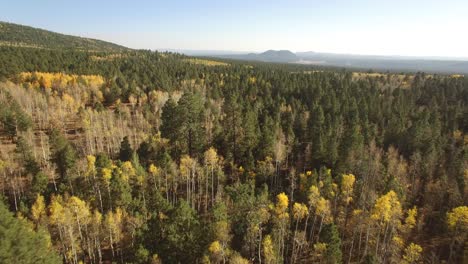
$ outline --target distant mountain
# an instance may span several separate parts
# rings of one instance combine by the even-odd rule
[[[261,53],[257,55],[259,59],[259,60],[271,62],[294,62],[298,60],[298,57],[292,52],[288,50],[281,50],[277,51],[273,50],[268,50],[268,51]]]
[[[305,64],[329,66],[348,67],[348,68],[369,69],[381,71],[407,71],[416,72],[420,71],[438,73],[468,73],[468,60],[462,59],[431,57],[419,57],[397,56],[367,55],[343,54],[326,53],[306,52],[299,52],[295,54],[301,59],[297,63]]]
[[[66,35],[32,27],[4,22],[0,22],[0,46],[16,46],[40,48],[55,49],[70,49],[94,51],[116,51],[129,50],[126,47],[100,40],[93,39],[74,36]]]
[[[293,63],[311,65],[342,67],[368,70],[385,71],[403,71],[416,72],[421,71],[435,73],[457,73],[468,74],[468,59],[464,58],[419,57],[397,56],[367,55],[324,53],[310,51],[308,52],[300,52],[294,53],[287,50],[269,50],[262,53],[233,54],[217,55],[204,55],[215,57],[250,61],[279,62],[277,63]],[[203,54],[198,55],[203,57]]]
[[[269,50],[262,53],[235,54],[214,55],[217,57],[233,59],[253,61],[274,62],[289,63],[296,62],[300,59],[294,53],[288,50]]]

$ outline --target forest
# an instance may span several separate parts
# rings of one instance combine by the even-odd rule
[[[174,53],[139,50],[95,51],[7,46],[0,46],[0,263],[265,263],[466,263],[468,258],[468,80],[465,76],[416,73],[375,73],[297,65],[195,58]]]

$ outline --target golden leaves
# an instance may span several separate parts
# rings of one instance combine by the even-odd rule
[[[220,253],[222,251],[222,247],[220,243],[218,242],[220,241],[215,241],[211,243],[208,250],[212,253],[215,254]]]
[[[401,216],[402,209],[396,193],[393,190],[377,199],[372,212],[371,217],[372,219],[380,221],[387,223]]]
[[[412,243],[405,249],[405,253],[403,257],[403,263],[417,263],[419,262],[421,258],[421,254],[423,250],[421,246],[417,244]]]
[[[35,203],[32,205],[31,210],[31,216],[33,220],[37,223],[41,218],[45,216],[46,212],[46,208],[44,200],[44,197],[41,195],[37,195],[37,197]]]
[[[299,203],[294,203],[293,208],[293,217],[298,220],[300,220],[307,216],[309,212],[308,209],[308,208],[305,204]]]
[[[32,87],[36,88],[55,89],[62,89],[68,86],[73,86],[77,84],[77,83],[81,83],[86,86],[90,86],[99,87],[103,85],[105,81],[103,77],[99,75],[80,75],[59,73],[39,72],[23,72],[18,75],[20,82],[25,83],[29,83]]]
[[[413,208],[408,210],[408,214],[405,220],[405,225],[409,230],[413,228],[416,225],[417,209],[415,205]]]
[[[342,174],[341,189],[341,190],[345,204],[349,204],[352,200],[353,189],[355,181],[355,176],[352,174],[344,174],[343,176]]]
[[[212,167],[216,165],[219,159],[216,150],[212,147],[211,147],[204,153],[204,157],[205,163],[206,164]]]
[[[453,209],[449,212],[447,214],[447,222],[448,226],[452,229],[457,229],[455,228],[460,227],[463,229],[468,229],[468,206],[461,206]]]
[[[275,207],[275,211],[277,215],[281,218],[286,217],[288,216],[287,209],[288,209],[289,201],[288,196],[283,192],[277,195],[277,202]]]

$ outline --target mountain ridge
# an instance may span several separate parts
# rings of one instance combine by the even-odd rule
[[[71,49],[91,51],[104,51],[113,52],[117,51],[130,50],[129,48],[113,43],[101,40],[76,36],[59,33],[47,30],[24,25],[1,21],[0,22],[0,46],[9,46],[26,47],[50,49]]]

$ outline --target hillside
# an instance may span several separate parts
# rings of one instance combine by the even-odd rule
[[[27,26],[4,22],[0,22],[0,46],[14,46],[39,48],[56,49],[70,49],[94,51],[117,51],[128,50],[128,48],[112,43],[100,40],[67,35]]]

